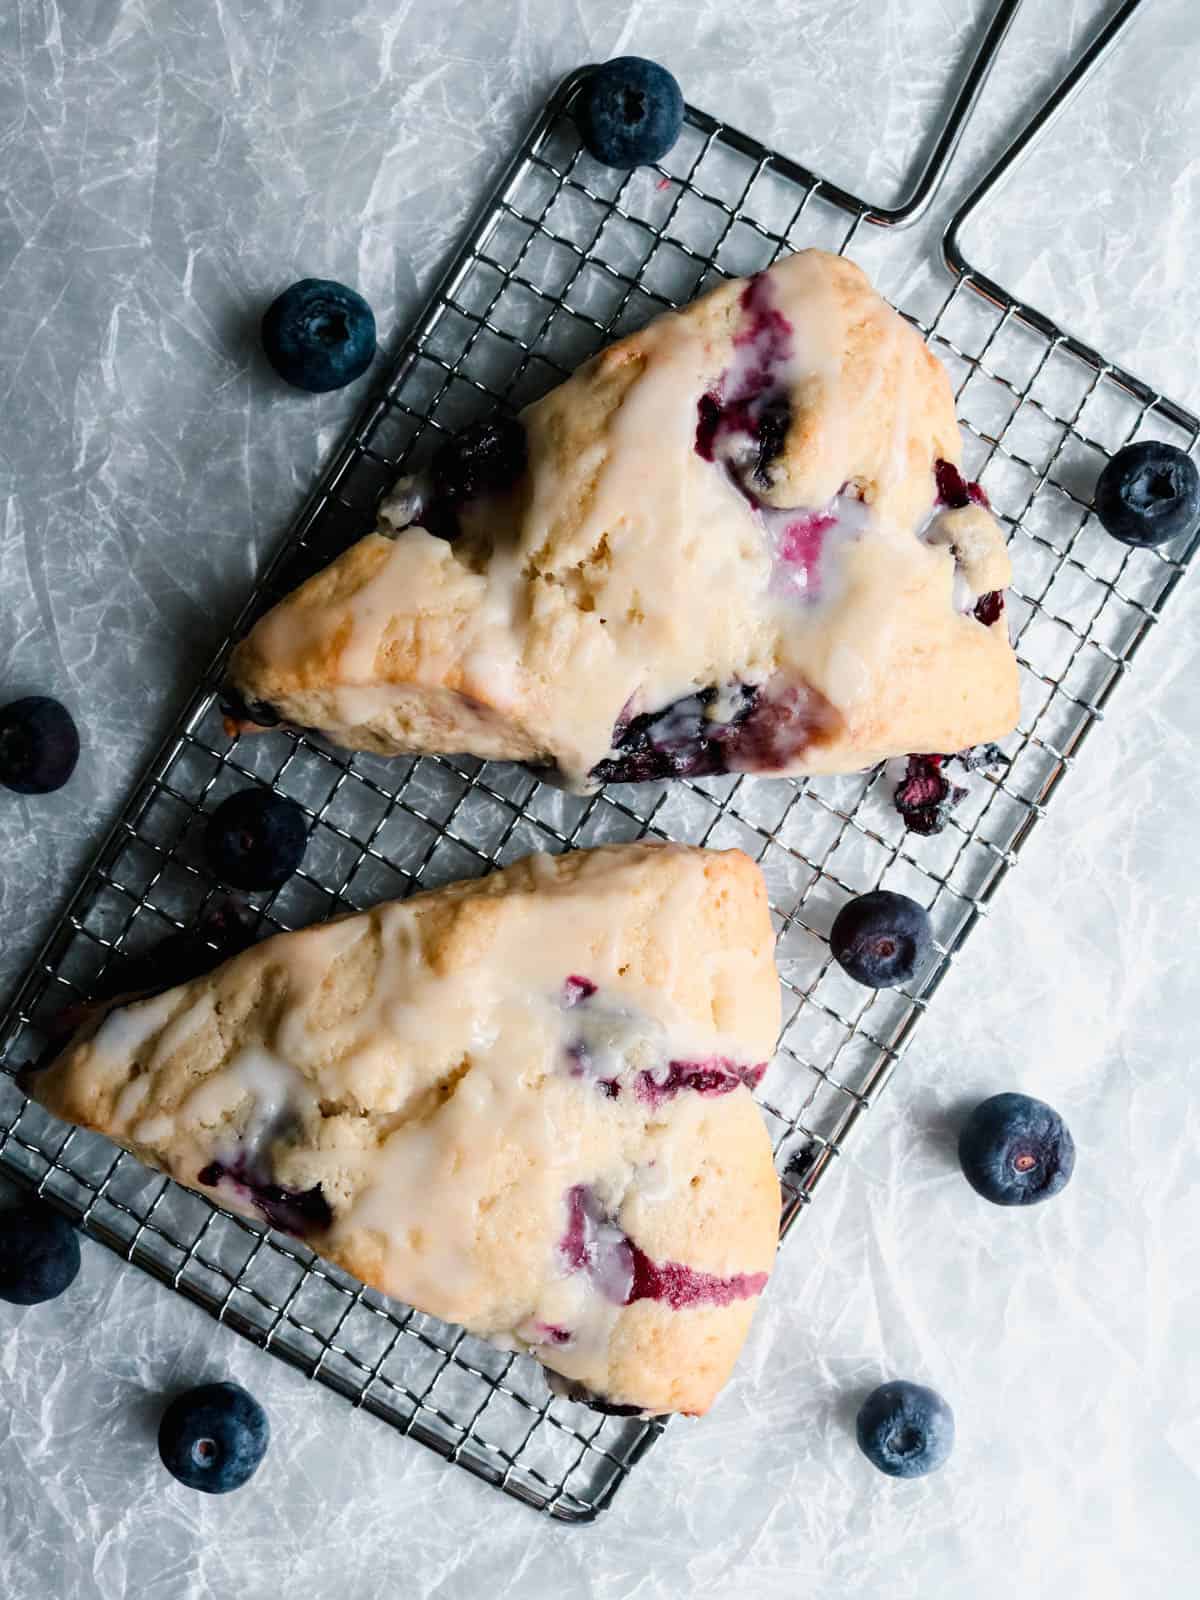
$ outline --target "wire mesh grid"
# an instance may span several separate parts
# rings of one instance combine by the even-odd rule
[[[295,732],[229,740],[215,702],[224,650],[135,793],[20,989],[0,1033],[8,1074],[40,1056],[63,1014],[112,982],[122,963],[191,926],[218,894],[199,847],[205,814],[247,782],[270,784],[305,807],[312,829],[303,867],[277,894],[250,897],[268,932],[483,872],[528,854],[648,836],[746,850],[764,870],[776,927],[785,1019],[778,1055],[759,1092],[784,1184],[786,1233],[902,1055],[912,1029],[1194,552],[1132,551],[1107,539],[1089,512],[1092,483],[1109,452],[1144,434],[1194,445],[1200,423],[990,286],[981,294],[964,263],[955,281],[928,279],[929,303],[901,307],[952,371],[972,476],[980,477],[1011,533],[1015,573],[1008,614],[1022,664],[1022,717],[1002,771],[978,777],[940,836],[906,834],[884,769],[823,781],[723,778],[611,788],[586,800],[562,793],[514,767],[453,759],[390,760],[341,753]],[[682,139],[660,168],[616,174],[582,153],[569,110],[578,75],[563,86],[509,168],[406,346],[393,382],[359,421],[234,630],[369,528],[378,496],[441,435],[493,406],[531,401],[606,342],[723,277],[757,271],[785,251],[814,244],[857,255],[871,231],[871,207],[690,107]],[[218,1210],[99,1138],[57,1123],[0,1074],[0,1167],[40,1190],[104,1241],[254,1341],[507,1492],[568,1521],[595,1516],[662,1430],[661,1423],[603,1417],[549,1393],[536,1365],[375,1294],[294,1243]],[[884,883],[931,908],[940,959],[920,990],[866,992],[828,957],[827,931],[845,899]]]

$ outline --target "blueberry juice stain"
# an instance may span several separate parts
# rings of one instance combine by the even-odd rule
[[[643,782],[666,778],[700,777],[739,772],[769,772],[783,770],[807,748],[827,742],[841,730],[841,718],[835,707],[818,690],[780,674],[763,686],[738,684],[723,693],[715,685],[656,710],[621,719],[614,729],[612,753],[596,764],[589,775],[594,782]],[[735,702],[722,719],[710,716],[711,710],[729,705],[731,699]]]
[[[694,447],[703,460],[712,462],[734,456],[731,440],[750,440],[749,479],[760,487],[768,487],[770,465],[783,449],[791,419],[787,369],[793,354],[793,325],[772,302],[772,288],[765,273],[749,279],[739,300],[743,321],[734,337],[734,359],[715,387],[699,397]],[[739,485],[756,506],[757,500],[749,486],[738,479]]]
[[[764,503],[759,492],[770,488],[772,463],[783,453],[791,424],[790,371],[794,353],[793,325],[772,302],[772,286],[762,273],[749,281],[739,299],[743,320],[733,340],[734,358],[715,386],[698,399],[694,449],[704,460],[723,464],[733,486],[763,522],[785,589],[810,600],[819,597],[821,560],[826,534],[840,519],[830,510],[781,509]]]
[[[979,506],[984,509],[990,509],[990,502],[986,491],[979,482],[965,480],[957,466],[940,457],[934,464],[934,470],[937,492],[936,507],[953,510],[963,509],[972,504]]]
[[[607,1215],[594,1190],[586,1185],[576,1185],[566,1193],[568,1226],[559,1244],[560,1258],[570,1272],[585,1271],[593,1288],[611,1302],[622,1307],[643,1299],[660,1302],[676,1310],[698,1306],[725,1306],[760,1294],[767,1281],[767,1272],[721,1275],[708,1273],[679,1262],[655,1262]]]
[[[572,1076],[589,1080],[599,1094],[614,1101],[630,1093],[636,1102],[655,1108],[685,1091],[709,1098],[728,1094],[743,1085],[754,1089],[765,1073],[767,1062],[745,1064],[721,1055],[696,1060],[670,1059],[655,1069],[641,1068],[630,1074],[625,1070],[632,1048],[645,1037],[646,1021],[625,1008],[594,1008],[588,1003],[599,991],[595,982],[574,973],[564,981],[561,1001],[564,1011],[578,1013],[564,1049]]]
[[[328,1229],[333,1219],[331,1208],[325,1198],[320,1183],[304,1191],[288,1188],[271,1181],[244,1155],[239,1155],[233,1162],[211,1161],[197,1175],[197,1181],[208,1187],[218,1187],[223,1181],[231,1184],[253,1204],[270,1226],[298,1237]]]
[[[664,1076],[656,1076],[647,1069],[637,1072],[634,1084],[635,1097],[642,1103],[655,1108],[682,1092],[691,1092],[707,1098],[722,1096],[743,1085],[751,1089],[756,1088],[766,1070],[766,1062],[748,1066],[725,1057],[709,1057],[699,1061],[670,1060]]]

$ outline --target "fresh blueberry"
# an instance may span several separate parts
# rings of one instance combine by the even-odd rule
[[[332,280],[305,279],[291,285],[270,306],[262,318],[261,335],[264,352],[277,373],[291,385],[310,392],[321,393],[341,388],[359,378],[370,366],[376,351],[376,323],[369,304],[355,291]]]
[[[209,818],[205,835],[205,848],[212,870],[226,883],[243,890],[276,889],[299,867],[305,851],[308,829],[303,811],[295,802],[265,789],[242,789],[224,801]]]
[[[830,934],[831,953],[846,972],[857,981],[872,988],[887,988],[909,981],[926,967],[933,950],[932,927],[927,911],[907,896],[888,890],[875,890],[848,902],[837,915]]]
[[[1155,546],[1192,531],[1200,524],[1200,471],[1190,456],[1176,447],[1156,441],[1145,441],[1124,447],[1112,457],[1101,472],[1094,494],[1094,507],[1107,533],[1130,546]]]
[[[643,58],[632,56],[613,59],[596,69],[584,82],[577,107],[577,117],[584,144],[592,156],[609,167],[626,168],[659,162],[675,144],[683,126],[684,102],[678,82],[665,67]]]
[[[202,1385],[185,1392],[168,1405],[160,1421],[158,1440],[160,1457],[170,1473],[188,1487],[212,1494],[223,1494],[241,1487],[253,1476],[266,1454],[270,1433],[267,1415],[259,1403],[240,1385],[226,1381]]]
[[[1059,1114],[1040,1100],[1011,1091],[987,1098],[973,1110],[960,1132],[958,1154],[965,1178],[980,1195],[996,1204],[1010,1206],[1034,1204],[1054,1196],[1066,1185],[1074,1169],[1075,1145]]]
[[[21,794],[46,794],[60,789],[72,775],[78,759],[80,744],[77,728],[69,711],[56,700],[43,696],[31,696],[11,702],[0,711],[0,783]]]
[[[66,1290],[75,1279],[80,1265],[79,1237],[75,1228],[59,1213],[41,1202],[30,1201],[15,1208],[0,1212],[0,1298],[15,1305],[34,1305],[53,1299]]]
[[[866,1399],[857,1414],[856,1433],[859,1447],[874,1466],[888,1476],[903,1478],[921,1477],[943,1466],[952,1452],[955,1435],[953,1411],[941,1396],[928,1387],[899,1379],[879,1385]]]

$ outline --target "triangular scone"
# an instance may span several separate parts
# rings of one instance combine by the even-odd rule
[[[731,1371],[774,1258],[781,1200],[766,1128],[750,1093],[774,1049],[780,1007],[763,878],[744,854],[639,843],[525,860],[503,871],[262,943],[194,981],[109,1012],[32,1080],[31,1091],[52,1112],[110,1135],[145,1161],[229,1208],[303,1236],[315,1250],[379,1289],[508,1347],[528,1349],[580,1396],[645,1412],[704,1412]]]
[[[529,461],[512,488],[448,508],[430,496],[431,479],[407,480],[384,506],[375,532],[265,615],[235,652],[229,673],[239,720],[284,720],[320,731],[340,745],[379,752],[466,753],[549,765],[560,782],[582,791],[607,781],[740,770],[817,774],[857,770],[896,754],[954,751],[1008,734],[1017,719],[1017,670],[1002,612],[1010,560],[982,491],[959,476],[960,442],[948,376],[911,327],[878,297],[859,268],[842,258],[807,250],[746,281],[731,282],[615,344],[522,414]],[[434,538],[420,521],[457,535]]]

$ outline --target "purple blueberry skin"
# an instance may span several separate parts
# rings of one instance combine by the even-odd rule
[[[434,501],[456,503],[489,493],[503,492],[513,486],[525,470],[527,462],[527,442],[524,427],[518,419],[499,414],[469,426],[442,443],[430,465]]]
[[[225,1178],[244,1189],[251,1202],[271,1227],[303,1239],[313,1232],[326,1231],[332,1224],[333,1214],[319,1183],[303,1191],[276,1184],[268,1175],[240,1158],[228,1164],[215,1159],[197,1173],[197,1182],[215,1189]]]
[[[528,457],[526,433],[519,419],[497,414],[473,424],[442,442],[430,465],[430,495],[421,515],[421,524],[431,535],[452,542],[460,536],[459,506],[483,495],[502,493],[514,487],[525,471]]]
[[[80,749],[77,727],[69,711],[58,701],[46,696],[30,696],[11,702],[0,710],[0,783],[15,792],[28,795],[48,794],[62,788],[74,772]]]
[[[270,1434],[269,1421],[261,1405],[241,1386],[228,1381],[200,1385],[175,1398],[164,1411],[158,1433],[159,1455],[168,1471],[187,1487],[211,1494],[223,1494],[241,1487],[255,1474],[267,1451]]]
[[[942,1397],[929,1387],[902,1380],[881,1384],[867,1397],[857,1415],[856,1434],[859,1447],[873,1466],[886,1475],[899,1478],[921,1477],[943,1466],[953,1450],[955,1434],[954,1413]]]
[[[589,775],[595,782],[645,782],[657,779],[712,776],[728,772],[728,743],[757,706],[759,695],[758,689],[748,685],[738,685],[738,703],[728,724],[708,720],[705,709],[715,701],[719,691],[714,685],[654,712],[641,713],[614,731],[613,747],[618,753],[597,763]]]
[[[979,1195],[995,1204],[1005,1206],[1024,1206],[1039,1203],[1060,1192],[1072,1176],[1075,1160],[1074,1140],[1058,1113],[1042,1101],[1013,1091],[988,1097],[971,1112],[959,1135],[958,1153],[964,1176]]]
[[[831,951],[841,967],[855,980],[871,988],[892,987],[910,980],[925,970],[933,952],[932,928],[928,912],[909,897],[887,890],[876,890],[848,902],[837,915],[830,934]]]

